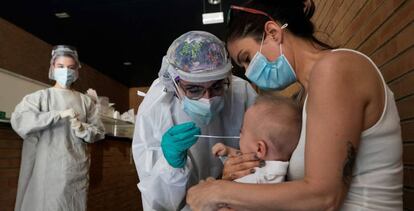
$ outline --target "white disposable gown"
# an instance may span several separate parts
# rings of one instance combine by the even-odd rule
[[[92,143],[104,137],[104,130],[96,111],[94,104],[89,97],[78,92],[65,89],[49,88],[28,95],[17,105],[11,119],[13,129],[24,139],[17,196],[15,207],[15,211],[58,211],[62,210],[69,211],[81,211],[86,210],[86,203],[89,180],[89,172],[90,160],[87,148],[87,143]],[[70,127],[70,118],[60,118],[60,112],[72,108],[79,114],[78,118],[82,123],[84,131],[77,131]]]
[[[198,183],[199,179],[204,179],[208,177],[213,177],[217,178],[221,175],[223,166],[221,161],[211,154],[211,149],[214,144],[221,142],[227,145],[235,148],[239,148],[239,140],[235,139],[219,140],[220,139],[199,138],[196,144],[191,147],[189,151],[186,166],[183,168],[173,168],[168,164],[163,155],[160,145],[163,134],[171,127],[191,120],[182,109],[181,101],[172,92],[164,92],[164,85],[157,79],[153,83],[139,108],[136,123],[132,148],[135,163],[139,176],[139,182],[138,187],[141,192],[143,205],[145,211],[154,210],[166,210],[170,211],[174,210],[178,210],[185,206],[185,196],[188,188]],[[230,88],[224,96],[225,106],[219,115],[207,126],[201,128],[202,134],[228,136],[237,136],[239,135],[245,111],[254,101],[257,94],[248,82],[237,77],[233,76]]]

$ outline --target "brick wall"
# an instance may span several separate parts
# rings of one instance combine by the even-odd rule
[[[137,188],[138,178],[131,154],[131,140],[127,139],[120,139],[108,138],[104,140],[90,145],[91,158],[90,181],[90,186],[88,198],[88,211],[131,210],[142,211],[140,195]],[[14,210],[14,206],[16,194],[20,165],[22,141],[20,137],[13,131],[9,125],[0,123],[0,211],[10,211]]]

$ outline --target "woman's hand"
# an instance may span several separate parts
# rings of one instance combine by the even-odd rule
[[[190,206],[191,210],[197,211],[214,210],[223,210],[221,211],[229,210],[233,210],[225,204],[220,202],[221,197],[218,195],[222,192],[220,183],[224,182],[220,180],[216,180],[210,177],[205,180],[201,180],[198,185],[191,187],[188,191],[186,200],[188,205]]]
[[[264,160],[260,160],[255,154],[256,153],[248,153],[246,154],[241,154],[234,156],[229,156],[229,158],[225,161],[223,171],[222,179],[225,180],[234,180],[253,173],[255,172],[255,167],[263,167],[265,164]]]

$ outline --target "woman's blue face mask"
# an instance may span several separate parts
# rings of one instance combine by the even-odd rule
[[[281,90],[287,87],[292,84],[296,81],[296,76],[294,71],[292,67],[287,59],[283,53],[282,48],[282,44],[280,44],[280,49],[281,55],[275,61],[271,62],[261,53],[264,38],[263,36],[261,44],[260,49],[255,55],[251,61],[247,69],[245,74],[248,79],[255,84],[260,88],[264,90]]]

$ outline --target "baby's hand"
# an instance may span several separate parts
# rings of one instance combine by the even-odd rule
[[[230,147],[226,147],[227,155],[227,156],[232,157],[238,156],[242,155],[241,151],[235,148]]]
[[[227,146],[226,146],[222,143],[219,143],[215,144],[212,148],[212,154],[216,156],[227,156],[228,154]]]
[[[241,152],[237,149],[230,147],[227,146],[222,143],[217,143],[212,147],[212,151],[213,155],[218,156],[236,156],[241,155]]]

